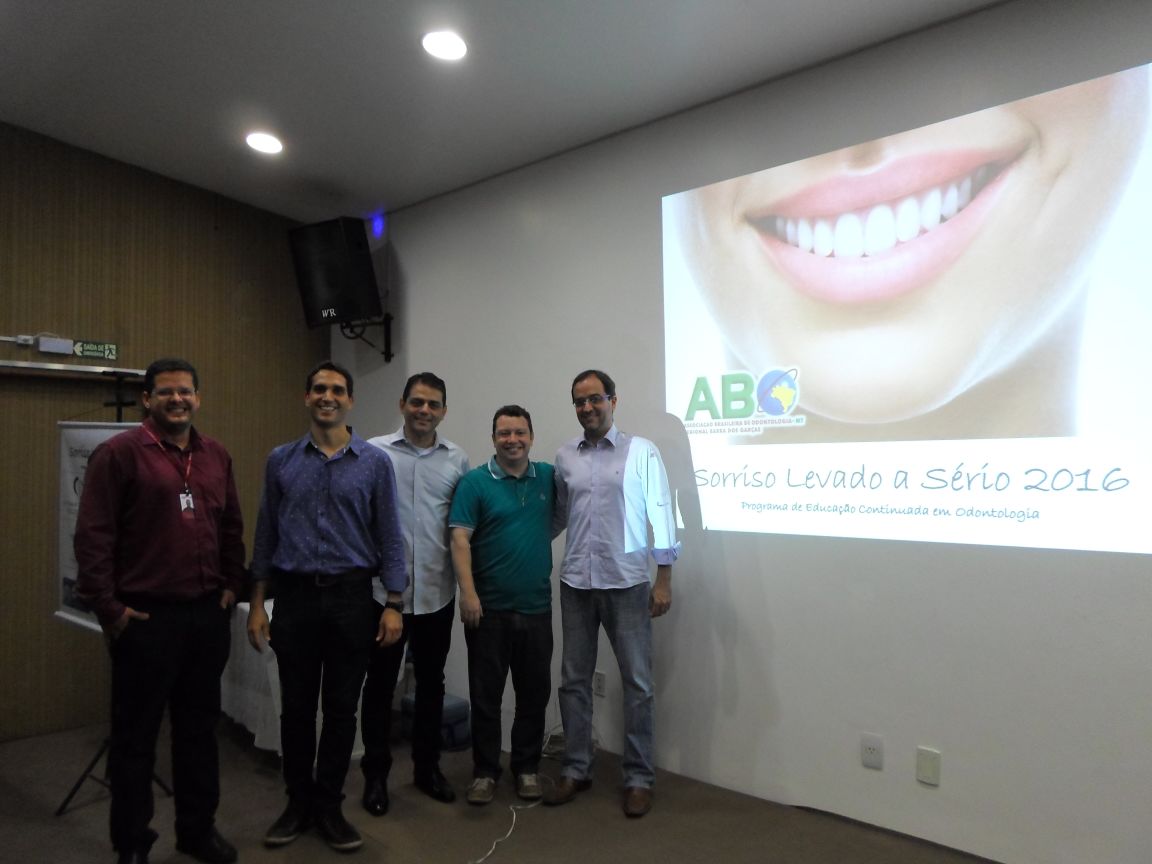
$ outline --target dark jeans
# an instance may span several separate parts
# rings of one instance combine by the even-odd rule
[[[215,732],[220,710],[220,677],[230,652],[230,611],[220,609],[218,596],[208,596],[194,601],[161,602],[134,597],[128,605],[151,616],[148,620],[132,620],[109,648],[112,660],[112,714],[108,770],[112,792],[110,830],[114,849],[123,852],[149,848],[157,835],[148,827],[154,812],[152,782],[158,733],[166,705],[169,709],[171,724],[172,779],[177,839],[194,842],[211,831],[219,799],[218,753]]]
[[[282,700],[281,739],[283,770],[290,803],[302,814],[338,807],[343,799],[343,787],[355,741],[357,704],[379,620],[375,614],[369,575],[361,573],[339,578],[320,588],[311,574],[276,574],[274,615],[270,626],[271,644],[277,655]],[[316,737],[316,714],[318,697],[324,714],[318,748]]]
[[[405,614],[403,634],[398,642],[386,647],[374,646],[364,686],[361,707],[361,733],[366,753],[361,761],[361,769],[367,778],[387,778],[393,762],[389,744],[392,726],[392,704],[395,685],[404,657],[406,644],[410,642],[415,680],[415,701],[412,731],[413,738],[412,753],[415,774],[419,775],[436,769],[439,765],[444,692],[444,670],[451,643],[455,604],[453,600],[437,612],[423,614]],[[374,602],[377,619],[383,612],[383,607]]]
[[[477,628],[465,628],[468,656],[474,776],[498,779],[500,775],[501,729],[501,707],[506,680],[510,669],[516,698],[515,716],[511,736],[510,768],[515,775],[538,772],[546,720],[546,711],[551,689],[550,672],[553,647],[552,612],[530,615],[513,612],[485,610]]]

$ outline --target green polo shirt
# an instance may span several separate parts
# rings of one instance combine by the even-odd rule
[[[506,473],[493,457],[487,464],[471,470],[460,479],[453,498],[449,518],[450,527],[472,528],[471,541],[473,580],[483,609],[536,614],[547,612],[551,609],[551,579],[552,565],[551,530],[554,499],[553,465],[531,461],[524,476],[517,478]]]

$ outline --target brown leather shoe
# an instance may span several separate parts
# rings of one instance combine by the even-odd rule
[[[626,816],[633,818],[638,818],[643,816],[651,810],[653,794],[651,788],[634,786],[625,788],[623,798],[623,810]]]
[[[573,800],[577,794],[590,788],[592,781],[588,778],[578,780],[564,775],[554,784],[544,796],[543,803],[548,806],[557,806],[565,804]]]

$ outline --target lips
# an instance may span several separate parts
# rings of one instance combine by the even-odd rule
[[[870,174],[839,176],[813,185],[789,197],[749,212],[744,218],[754,232],[761,249],[800,292],[819,300],[841,303],[862,303],[887,300],[926,284],[948,268],[963,253],[983,225],[1010,176],[1018,153],[990,153],[983,150],[909,156]]]

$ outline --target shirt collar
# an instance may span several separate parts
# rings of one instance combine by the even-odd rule
[[[165,437],[163,432],[155,422],[151,416],[147,416],[142,422],[141,426],[152,434],[146,437],[149,442],[155,440],[161,442],[160,445],[163,449]],[[201,437],[193,425],[189,431],[189,440],[188,445],[185,449],[185,452],[201,449]]]
[[[581,436],[578,442],[578,448],[593,447],[600,446],[601,441],[605,441],[615,449],[618,439],[621,434],[614,423],[609,431],[600,439],[594,444],[585,437]]]
[[[509,478],[513,476],[507,473],[499,464],[495,456],[490,458],[487,464],[488,469],[493,478],[499,480]],[[535,478],[536,476],[535,464],[529,460],[527,471],[521,476]]]
[[[448,449],[448,443],[437,432],[435,441],[431,448],[424,448],[414,444],[406,438],[404,427],[402,426],[388,438],[388,443],[395,444],[401,444],[414,451],[418,452],[430,449]]]
[[[351,437],[348,443],[339,453],[349,453],[353,455],[359,456],[363,447],[369,446],[366,441],[356,434],[351,426],[347,427]],[[302,446],[306,449],[311,448],[317,452],[323,452],[315,445],[310,433],[306,433],[300,440]]]

